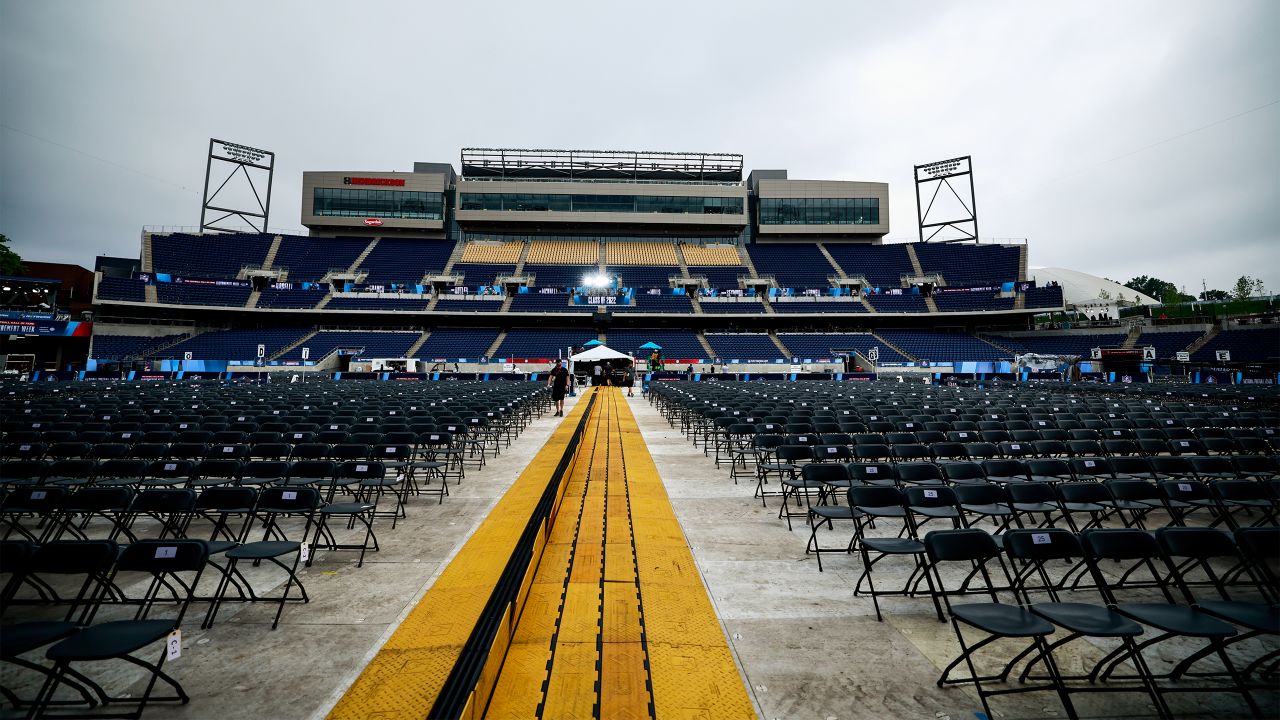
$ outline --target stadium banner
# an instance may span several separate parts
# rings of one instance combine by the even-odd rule
[[[51,312],[35,312],[25,311],[9,310],[7,311],[0,311],[0,320],[54,320],[55,314]]]
[[[25,335],[55,337],[89,337],[92,331],[93,322],[44,320],[4,319],[0,319],[0,335]]]
[[[166,283],[207,286],[243,288],[251,287],[252,283],[247,280],[187,277],[165,273],[156,273],[136,272],[132,274],[134,280],[139,280],[147,284]]]

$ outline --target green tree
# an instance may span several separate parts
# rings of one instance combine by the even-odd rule
[[[1173,283],[1157,278],[1144,275],[1132,279],[1125,283],[1124,286],[1143,294],[1156,299],[1162,299],[1165,295],[1171,291],[1177,293],[1177,288]]]
[[[1226,291],[1215,289],[1206,289],[1199,295],[1199,299],[1207,302],[1218,301],[1230,300],[1230,294]]]
[[[1237,300],[1245,300],[1252,296],[1261,289],[1262,284],[1260,280],[1255,279],[1247,275],[1242,275],[1236,282],[1231,292],[1231,296]]]
[[[9,248],[9,238],[0,233],[0,275],[13,276],[18,276],[24,274],[26,270],[21,257]]]

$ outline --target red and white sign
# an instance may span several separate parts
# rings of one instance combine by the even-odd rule
[[[401,187],[405,186],[405,180],[402,178],[385,178],[363,177],[343,177],[343,183],[349,185],[359,185],[390,186]]]
[[[383,221],[378,218],[366,218],[363,222],[365,226],[376,227],[383,225]]]

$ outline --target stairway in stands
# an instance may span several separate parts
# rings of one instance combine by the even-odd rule
[[[910,361],[915,362],[919,359],[889,342],[879,335],[873,332],[872,335],[880,342],[887,347],[894,350],[905,357],[907,357]]]
[[[275,260],[283,238],[279,235],[275,235],[262,264],[262,269],[267,270],[271,268]]]
[[[918,276],[924,275],[924,270],[915,252],[913,244],[907,242],[905,245],[906,252],[913,268],[913,272]]]
[[[1128,331],[1126,338],[1120,346],[1125,349],[1132,349],[1136,347],[1143,328],[1142,324],[1134,324]]]
[[[1199,338],[1188,347],[1186,351],[1193,354],[1209,343],[1215,337],[1221,332],[1221,326],[1217,324],[1212,325],[1207,333]]]
[[[777,336],[775,331],[769,331],[768,335],[769,337],[785,358],[789,359],[795,357],[795,354],[788,349]]]
[[[504,341],[507,333],[506,330],[498,333],[493,343],[489,347],[486,352],[486,357],[492,358]]]
[[[296,348],[302,346],[319,332],[318,328],[312,330],[300,338],[295,342],[286,346],[270,357],[271,360],[276,360],[283,356],[287,353]],[[314,360],[318,360],[321,358],[310,358]]]
[[[381,237],[375,237],[356,258],[348,269],[348,273],[356,273],[366,259],[379,243]]]
[[[152,248],[152,233],[144,233],[142,241],[141,268],[142,272],[154,272]]]
[[[460,260],[466,245],[466,241],[461,239],[456,242],[452,252],[442,272],[447,275],[451,273],[454,265]]]
[[[687,263],[683,254],[680,243],[675,243],[674,246],[675,252],[680,269],[681,276],[688,279],[690,276]]]
[[[753,263],[749,253],[745,249],[743,246],[739,245],[737,248],[740,258],[742,264],[750,270],[750,277],[760,277]]]
[[[844,270],[827,249],[823,243],[817,243],[816,245],[821,253],[833,267],[840,278],[846,278],[847,276]]]
[[[702,332],[698,332],[695,336],[707,354],[706,356],[709,360],[718,356],[705,337]]]
[[[430,334],[430,331],[424,330],[416,341],[405,351],[404,356],[407,358],[415,357],[417,353],[428,338]]]
[[[514,274],[518,276],[522,275],[532,242],[530,241],[524,241],[519,257],[514,270]],[[507,308],[506,306],[501,311],[506,312]],[[506,304],[509,306],[509,302]]]

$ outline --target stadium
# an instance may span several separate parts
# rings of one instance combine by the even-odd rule
[[[1270,300],[1241,313],[1183,315],[1105,279],[1063,268],[1030,269],[1028,242],[979,242],[969,157],[916,166],[917,189],[968,187],[967,213],[935,221],[921,208],[916,242],[887,242],[889,186],[881,181],[791,179],[787,170],[745,170],[740,154],[463,148],[460,163],[416,162],[412,172],[305,171],[298,234],[266,232],[266,216],[209,203],[200,229],[144,229],[136,258],[99,256],[93,270],[31,263],[32,277],[6,278],[3,478],[5,697],[14,712],[58,718],[61,711],[131,709],[148,717],[678,717],[823,716],[844,704],[808,694],[830,668],[776,670],[823,647],[829,663],[864,667],[889,648],[900,655],[890,693],[856,693],[875,716],[1043,715],[1082,717],[1266,715],[1275,704],[1280,418],[1275,391],[1280,330]],[[309,692],[255,694],[234,710],[226,686],[251,687],[247,673],[294,674],[302,652]],[[213,140],[209,159],[262,167],[266,151]],[[259,231],[218,226],[233,217],[261,219]]]

